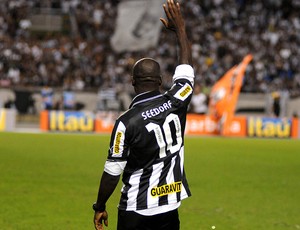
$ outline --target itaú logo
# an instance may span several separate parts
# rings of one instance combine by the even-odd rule
[[[291,121],[290,119],[268,118],[257,118],[251,117],[248,119],[247,126],[248,136],[252,137],[256,136],[257,137],[270,137],[289,138],[291,135],[291,130],[292,126]]]
[[[180,181],[181,182],[176,182],[171,184],[167,184],[162,186],[152,188],[151,191],[151,195],[154,197],[158,197],[166,195],[173,193],[181,192],[182,182]]]
[[[49,118],[50,124],[49,126],[50,130],[67,131],[73,131],[90,132],[94,130],[94,119],[93,115],[89,113],[79,112],[65,112],[61,111],[57,112],[53,111],[49,113]]]

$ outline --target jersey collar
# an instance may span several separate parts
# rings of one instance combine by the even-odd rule
[[[146,92],[139,94],[136,96],[134,98],[130,106],[129,105],[129,109],[130,109],[141,103],[143,103],[154,99],[162,96],[160,92],[158,91],[149,91],[147,92]]]

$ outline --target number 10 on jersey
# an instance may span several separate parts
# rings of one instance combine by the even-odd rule
[[[156,140],[160,150],[159,149],[159,154],[160,158],[166,157],[169,150],[171,154],[172,154],[180,150],[180,148],[182,144],[182,136],[180,119],[179,119],[178,115],[171,113],[166,118],[162,126],[159,125],[152,122],[146,125],[146,129],[150,132],[154,132]],[[172,132],[171,123],[173,123],[175,128],[175,135],[173,135],[172,136]],[[173,140],[174,136],[175,136],[176,140],[175,141]]]

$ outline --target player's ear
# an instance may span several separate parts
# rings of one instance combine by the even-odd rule
[[[131,79],[132,79],[132,86],[135,86],[136,84],[136,82],[134,78],[133,79],[133,75]]]
[[[162,78],[161,74],[158,81],[159,85],[159,87],[162,83]]]

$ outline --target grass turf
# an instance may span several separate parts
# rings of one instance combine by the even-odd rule
[[[181,230],[192,230],[211,229],[214,225],[216,230],[221,229],[229,230],[234,229],[252,230],[261,229],[300,229],[300,195],[300,140],[260,139],[211,138],[206,137],[187,137],[185,141],[186,157],[186,171],[193,197],[183,201],[180,208]],[[77,230],[93,229],[93,213],[91,206],[96,198],[99,182],[107,152],[109,136],[103,135],[41,134],[0,133],[0,229],[7,230],[29,229],[27,230],[42,229],[46,230],[59,229]],[[120,189],[120,184],[107,204],[109,215],[109,229],[116,229],[117,204],[119,199]]]

